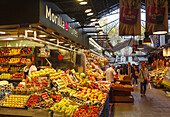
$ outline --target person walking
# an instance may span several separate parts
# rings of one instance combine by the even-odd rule
[[[114,68],[113,64],[112,66],[106,69],[106,81],[112,82],[113,84],[114,80],[114,75],[116,75],[116,73],[114,69]]]
[[[136,88],[138,85],[138,80],[137,82],[138,78],[138,71],[135,65],[133,63],[132,74],[132,81],[133,85],[132,85],[133,87],[136,82]]]
[[[141,71],[140,69],[139,74],[138,76],[140,80],[140,90],[141,96],[146,96],[146,87],[148,80],[148,74],[150,74],[146,72],[148,72],[146,68],[145,69],[143,64],[141,67]]]

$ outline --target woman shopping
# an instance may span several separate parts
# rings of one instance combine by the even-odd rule
[[[149,73],[147,69],[143,64],[141,67],[141,70],[139,72],[140,86],[140,90],[141,96],[146,96],[146,86],[149,79]]]

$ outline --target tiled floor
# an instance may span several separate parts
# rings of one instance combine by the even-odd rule
[[[151,88],[153,89],[147,89],[146,97],[141,97],[139,91],[139,87],[135,87],[134,89],[135,91],[131,94],[133,95],[135,100],[134,103],[117,103],[111,104],[110,102],[110,117],[170,117],[170,98],[166,97],[165,92],[159,89]]]

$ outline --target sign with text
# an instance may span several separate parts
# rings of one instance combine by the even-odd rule
[[[146,31],[147,31],[151,34],[153,34],[155,26],[157,25],[156,16],[163,16],[163,24],[166,28],[168,32],[168,0],[145,0],[145,4],[147,5],[145,5],[147,9],[146,12],[147,13],[146,18],[146,28],[147,26]]]
[[[141,15],[140,11],[141,5],[141,0],[119,0],[120,12],[120,17],[119,21],[120,19],[119,28],[119,35],[122,36],[137,35],[141,35]]]

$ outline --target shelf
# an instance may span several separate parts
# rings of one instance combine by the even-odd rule
[[[0,81],[4,80],[11,81],[22,81],[22,79],[0,79]]]
[[[129,88],[119,87],[111,87],[111,90],[122,91],[129,91],[130,92],[135,90],[133,88]]]

